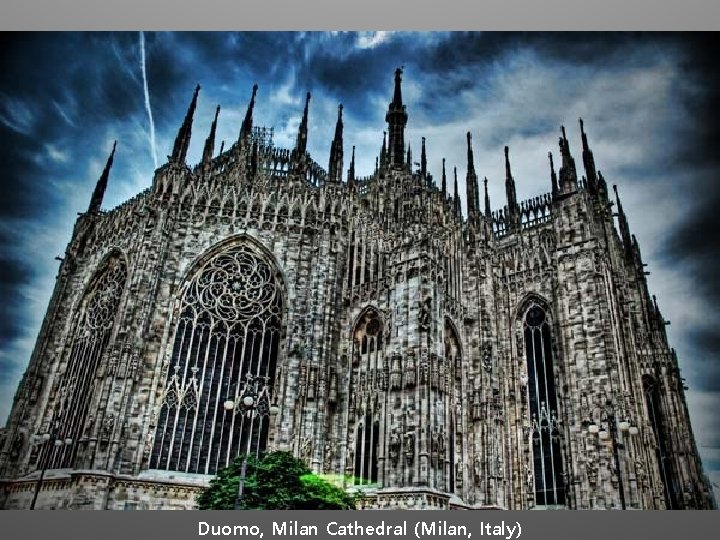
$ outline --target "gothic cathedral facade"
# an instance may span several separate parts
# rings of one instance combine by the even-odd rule
[[[168,162],[157,170],[150,188],[111,211],[100,210],[114,155],[114,148],[86,211],[77,220],[28,369],[18,389],[0,449],[0,505],[6,508],[190,508],[213,474],[240,454],[289,450],[317,472],[336,475],[347,489],[361,492],[360,508],[650,509],[710,508],[715,504],[694,443],[677,357],[668,344],[664,318],[648,291],[642,258],[618,197],[613,203],[582,128],[583,178],[579,176],[563,129],[557,175],[550,157],[549,194],[518,202],[509,153],[505,147],[507,201],[495,212],[475,170],[471,134],[467,133],[466,214],[461,214],[456,172],[435,181],[428,172],[424,138],[417,168],[403,138],[408,117],[398,69],[386,118],[387,130],[373,176],[356,178],[354,147],[345,179],[342,110],[340,106],[327,172],[307,154],[309,93],[293,150],[275,148],[269,129],[253,127],[254,89],[237,142],[214,154],[216,115],[199,164],[191,168],[185,163],[199,88],[195,92]]]

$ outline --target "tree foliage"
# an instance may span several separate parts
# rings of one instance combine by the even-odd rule
[[[243,509],[354,509],[354,499],[343,490],[313,473],[302,461],[295,458],[289,452],[271,452],[258,457],[248,456],[242,503]],[[198,497],[197,501],[200,509],[233,509],[236,501],[243,458],[242,456],[235,459],[230,466],[219,471],[206,490]]]

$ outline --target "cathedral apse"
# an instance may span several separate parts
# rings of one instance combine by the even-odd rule
[[[196,88],[167,162],[156,170],[149,188],[112,210],[100,209],[116,154],[111,154],[87,209],[77,220],[29,366],[16,395],[0,455],[3,508],[28,508],[41,470],[50,478],[39,495],[37,508],[194,508],[195,498],[216,472],[240,454],[280,450],[292,452],[316,472],[342,476],[361,508],[648,509],[712,507],[712,498],[694,442],[676,355],[668,342],[663,315],[648,289],[641,253],[619,198],[598,169],[581,120],[580,171],[564,127],[547,162],[536,164],[548,181],[545,195],[518,201],[509,147],[504,148],[506,199],[491,202],[486,179],[477,175],[471,132],[465,135],[467,212],[462,213],[456,172],[435,178],[427,171],[430,148],[423,137],[419,162],[414,162],[404,136],[411,113],[403,99],[403,71],[399,68],[388,83],[390,97],[374,173],[360,178],[355,172],[355,149],[345,152],[343,106],[339,106],[326,169],[307,152],[309,92],[305,98],[295,144],[291,150],[275,146],[270,128],[254,125],[258,86],[253,87],[237,140],[215,152],[216,115],[199,164],[185,163],[201,87]],[[260,405],[245,415],[223,405],[251,387]],[[61,446],[28,435],[53,430]]]

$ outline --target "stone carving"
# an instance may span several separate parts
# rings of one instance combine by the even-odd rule
[[[401,388],[402,369],[401,364],[401,356],[398,354],[393,354],[391,358],[390,383],[389,385],[391,390],[400,390]]]
[[[300,450],[301,458],[310,468],[311,463],[313,448],[313,440],[311,436],[307,436],[303,439]]]
[[[83,432],[83,439],[88,439],[93,437],[94,433],[95,423],[95,419],[94,415],[90,414],[86,421],[85,428]]]
[[[480,485],[482,478],[482,458],[480,454],[476,454],[473,461],[473,472],[474,480],[476,485]]]
[[[413,463],[415,455],[415,434],[412,432],[406,432],[404,443],[406,463],[410,465]]]
[[[420,302],[420,309],[418,323],[421,331],[428,331],[430,328],[431,315],[432,301],[432,297],[427,297],[425,300]]]
[[[416,369],[415,354],[408,354],[407,359],[407,364],[405,370],[405,388],[414,388],[416,384]]]
[[[489,373],[492,371],[492,344],[489,342],[484,342],[482,350],[482,366],[485,371]]]
[[[393,466],[397,466],[398,463],[401,444],[400,438],[395,429],[393,429],[390,435],[388,447],[390,459]]]
[[[103,442],[108,442],[112,435],[115,425],[115,417],[113,414],[109,414],[102,420],[102,425],[100,429],[100,435],[99,439]]]
[[[324,471],[328,472],[332,471],[332,465],[336,450],[334,442],[326,439],[324,447]]]

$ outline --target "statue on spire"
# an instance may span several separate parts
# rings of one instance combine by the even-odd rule
[[[576,192],[578,187],[577,180],[577,174],[574,160],[570,152],[569,143],[567,139],[564,126],[561,126],[562,135],[559,141],[560,150],[562,159],[562,165],[559,172],[559,190],[561,195],[566,195]]]
[[[584,130],[584,123],[581,117],[579,121],[581,132],[582,143],[583,153],[582,151],[583,164],[586,172],[588,189],[590,193],[594,195],[598,193],[598,179],[593,154],[589,147],[587,136]]]
[[[405,106],[402,102],[401,83],[402,69],[398,68],[395,73],[395,87],[393,99],[386,115],[386,121],[388,125],[389,139],[388,143],[389,163],[390,167],[402,167],[405,147],[404,142],[404,130],[407,123],[408,117]]]

